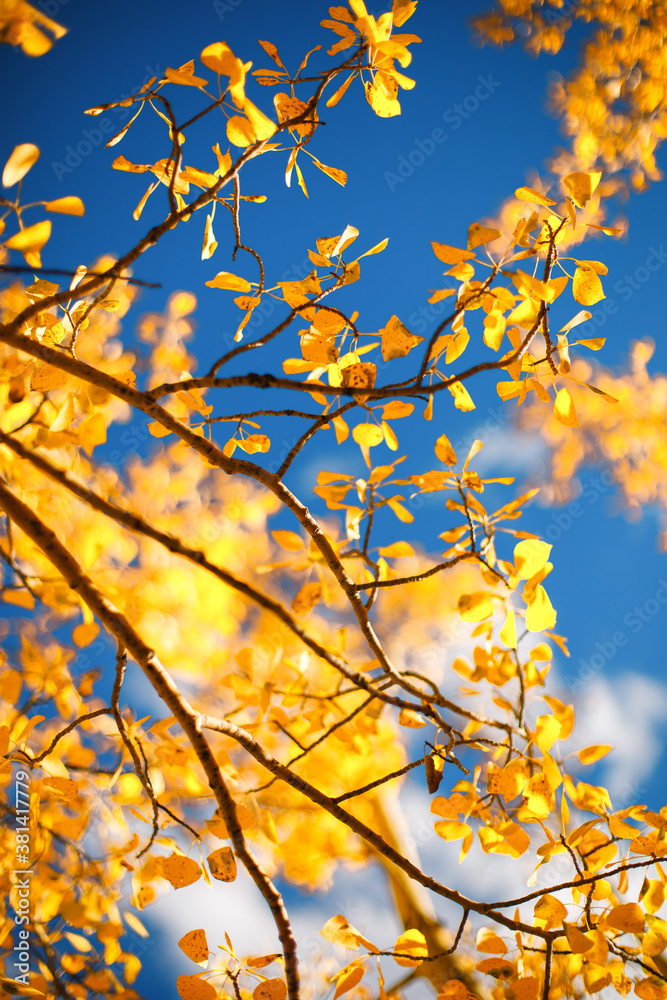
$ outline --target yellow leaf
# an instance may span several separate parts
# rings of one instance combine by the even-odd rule
[[[245,279],[228,272],[221,271],[213,279],[204,283],[209,287],[235,291],[238,292],[247,293],[251,291],[251,284]]]
[[[364,976],[365,970],[363,966],[359,965],[354,965],[349,973],[343,976],[338,982],[334,995],[333,1000],[337,1000],[337,998],[355,987]]]
[[[454,979],[447,980],[437,996],[437,1000],[472,1000],[474,995],[470,993],[464,982]],[[500,961],[498,960],[484,960],[487,961]]]
[[[544,922],[547,930],[552,923],[559,923],[564,920],[567,915],[567,907],[557,898],[549,894],[545,894],[538,899],[534,906],[534,914],[537,919]]]
[[[401,966],[408,967],[417,966],[421,964],[422,959],[428,956],[428,950],[425,937],[421,932],[415,929],[409,929],[399,936],[394,945],[393,953],[400,953],[409,955],[409,958],[395,958],[396,963]]]
[[[82,422],[78,429],[78,439],[86,454],[91,455],[96,445],[105,443],[107,439],[105,419],[101,413],[95,413]]]
[[[578,266],[575,270],[573,281],[572,290],[574,298],[577,302],[583,305],[592,305],[605,298],[601,282],[599,276],[593,268],[588,266]]]
[[[665,886],[660,880],[647,880],[644,884],[646,890],[641,897],[642,903],[648,914],[654,914],[660,909],[664,902],[665,898]]]
[[[271,954],[247,959],[246,964],[251,968],[262,968],[281,958],[281,954],[277,953],[273,953]]]
[[[505,954],[508,950],[505,942],[493,931],[489,928],[482,927],[478,930],[476,941],[476,950],[479,952],[493,954]]]
[[[542,205],[548,207],[557,203],[546,196],[532,188],[523,186],[515,190],[515,195],[518,199]]]
[[[211,853],[207,858],[208,863],[211,874],[215,879],[226,882],[231,882],[236,879],[237,871],[236,859],[231,848],[227,846],[224,846]]]
[[[371,388],[374,386],[377,369],[375,364],[370,362],[359,362],[347,366],[341,370],[340,378],[341,378],[340,384],[344,387],[355,388]]]
[[[389,238],[385,238],[379,243],[373,246],[372,248],[360,255],[359,259],[370,255],[374,255],[381,252],[385,249],[389,242]]]
[[[562,182],[573,202],[580,208],[584,208],[599,184],[602,174],[598,172],[584,173],[586,172],[575,172],[567,175],[562,178]]]
[[[455,407],[462,411],[466,412],[476,409],[475,405],[466,388],[459,380],[447,386],[454,399]]]
[[[406,356],[415,346],[422,342],[424,338],[412,335],[396,315],[392,315],[386,326],[379,331],[382,338],[382,356],[384,361]]]
[[[362,933],[352,926],[343,915],[336,915],[328,920],[319,933],[326,940],[333,944],[338,945],[349,950],[358,950],[361,945],[376,954],[378,949],[364,937]]]
[[[75,415],[75,408],[72,394],[70,392],[63,403],[49,429],[54,433],[65,430],[69,427]]]
[[[182,1000],[216,1000],[218,994],[216,989],[208,982],[201,979],[197,976],[183,975],[178,975],[176,983],[177,991]]]
[[[516,649],[516,633],[515,614],[513,609],[509,609],[507,613],[506,620],[500,631],[499,636],[504,645],[512,649]]]
[[[592,764],[603,758],[613,749],[613,745],[593,745],[584,748],[578,752],[578,758],[581,763],[585,765]]]
[[[205,229],[202,248],[201,260],[209,259],[213,254],[218,245],[213,232],[213,210],[206,215]]]
[[[518,576],[522,579],[528,580],[542,570],[547,562],[552,549],[552,545],[541,540],[532,538],[519,542],[514,549],[514,562]]]
[[[254,1000],[285,1000],[287,993],[286,984],[281,978],[271,978],[259,983],[255,988],[253,992],[253,996]]]
[[[21,982],[0,976],[0,988],[6,993],[13,996],[22,996],[36,998],[46,998],[46,994]]]
[[[39,255],[39,252],[49,239],[51,232],[51,220],[43,220],[20,231],[6,241],[5,246],[9,249],[15,249],[25,254],[32,254]],[[28,263],[32,266],[40,266],[40,263],[34,263],[29,260]]]
[[[271,534],[277,544],[288,551],[299,551],[303,549],[303,540],[294,532],[286,530],[274,530]]]
[[[5,187],[11,187],[24,177],[38,159],[40,154],[38,147],[31,143],[26,143],[15,146],[7,161],[2,174],[2,185]]]
[[[257,137],[252,124],[247,118],[236,115],[227,120],[226,131],[228,140],[234,145],[241,147],[247,147],[256,141]]]
[[[328,166],[313,157],[313,162],[316,167],[343,187],[347,182],[348,176],[344,170]],[[367,253],[373,252],[372,250]]]
[[[594,944],[587,936],[574,925],[564,922],[567,939],[571,950],[575,954],[582,954],[590,950]]]
[[[457,464],[457,456],[449,440],[445,434],[442,434],[437,440],[435,444],[435,453],[438,459],[444,464],[451,466]]]
[[[76,196],[66,196],[61,198],[51,201],[45,203],[44,207],[48,211],[76,216],[83,216],[85,211],[84,205],[81,199]]]
[[[35,606],[35,598],[30,592],[23,590],[11,590],[5,588],[2,592],[2,599],[5,603],[24,608],[29,610],[33,610]]]
[[[426,720],[422,716],[415,712],[408,709],[401,709],[398,720],[399,724],[407,728],[418,729],[422,728],[428,724]]]
[[[591,318],[591,313],[585,310],[581,310],[563,327],[558,331],[561,333],[567,333],[569,330]],[[593,343],[597,341],[581,341],[580,343]]]
[[[617,235],[622,234],[623,230],[619,228],[606,227],[593,224],[589,223],[585,224],[590,228],[604,232],[607,235]]]
[[[251,124],[257,139],[264,140],[269,138],[274,135],[277,129],[277,125],[249,100],[246,97],[243,107],[245,113]]]
[[[415,554],[412,546],[408,542],[400,541],[387,546],[379,548],[379,554],[386,558],[399,558],[412,556]]]
[[[306,615],[310,613],[322,597],[322,585],[318,582],[306,583],[298,592],[291,603],[292,611],[297,615]]]
[[[378,75],[374,81],[366,81],[365,86],[366,99],[378,117],[386,118],[400,115],[401,111],[400,104],[396,97],[398,86],[393,77],[385,77],[385,81],[392,81],[393,85],[385,87]]]
[[[536,743],[543,754],[547,754],[551,749],[553,745],[560,736],[561,726],[555,717],[551,715],[543,715],[537,717],[536,724]]]
[[[439,260],[449,265],[455,265],[472,258],[475,258],[475,254],[469,250],[465,250],[436,242],[430,241],[434,251]]]
[[[525,623],[528,630],[533,632],[553,628],[556,621],[556,614],[544,589],[541,585],[537,585],[534,589],[528,601],[528,605],[525,617]]]
[[[454,820],[442,820],[434,822],[434,829],[437,835],[441,837],[448,842],[463,839],[470,831],[470,826],[466,823]]]
[[[99,633],[99,625],[94,622],[90,623],[82,623],[76,626],[72,631],[72,638],[74,642],[80,649],[92,643]]]
[[[53,790],[57,796],[68,802],[70,802],[75,799],[78,793],[79,786],[79,782],[73,780],[68,778],[54,775],[45,777],[42,782],[42,786]]]
[[[382,428],[374,424],[360,424],[353,428],[352,435],[354,440],[362,447],[372,447],[381,443],[383,439]]]
[[[529,976],[527,977],[522,977],[512,982],[510,988],[515,1000],[537,1000],[540,993],[541,982],[535,977]]]
[[[643,1000],[667,1000],[667,983],[656,975],[651,975],[645,979],[637,981],[634,985],[634,993]]]
[[[172,885],[176,889],[184,887],[198,881],[202,873],[200,866],[193,859],[174,853],[170,856],[162,859],[162,874]]]
[[[200,77],[195,76],[193,72],[186,72],[182,68],[177,70],[167,67],[165,71],[165,78],[171,83],[179,85],[202,87],[207,86],[208,81]],[[188,68],[192,65],[188,63]]]
[[[505,959],[497,958],[489,958],[478,962],[475,966],[476,971],[486,975],[490,975],[496,979],[509,979],[516,975],[516,966],[511,962]],[[464,996],[463,1000],[467,1000]]]
[[[637,903],[627,903],[615,906],[605,918],[608,925],[620,931],[635,934],[639,934],[644,931],[645,921],[645,915],[641,906]]]
[[[164,427],[162,424],[156,422],[152,422],[148,424],[148,430],[151,435],[157,438],[165,437],[172,433],[169,429]]]
[[[186,956],[196,963],[206,968],[208,964],[209,954],[209,949],[207,941],[206,934],[204,929],[195,929],[185,934],[177,943]]]
[[[64,387],[69,381],[69,374],[52,365],[37,363],[31,375],[30,382],[31,389],[42,392],[46,392],[52,389]]]
[[[130,161],[122,154],[115,158],[111,165],[111,168],[136,173],[144,173],[150,169],[150,165],[146,164],[135,164]]]
[[[468,228],[467,250],[473,250],[477,247],[493,241],[502,235],[500,230],[474,223]]]
[[[557,393],[554,405],[554,415],[559,422],[565,426],[572,427],[578,427],[578,421],[573,399],[570,391],[566,388],[562,388]]]
[[[494,611],[494,606],[486,593],[482,591],[461,595],[458,600],[458,608],[462,621],[478,622],[490,617]]]

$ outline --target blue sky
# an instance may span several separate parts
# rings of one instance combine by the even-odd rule
[[[360,311],[360,329],[376,331],[395,312],[417,334],[421,321],[431,330],[438,315],[420,313],[431,288],[441,287],[441,267],[429,247],[431,240],[462,246],[469,223],[493,214],[518,185],[528,182],[563,141],[558,122],[544,113],[547,82],[555,71],[566,75],[577,64],[583,29],[573,29],[561,54],[533,59],[517,47],[498,49],[471,45],[467,18],[485,9],[482,3],[423,0],[405,29],[423,37],[408,71],[418,82],[413,92],[402,92],[403,116],[390,120],[377,119],[355,86],[335,109],[323,114],[314,152],[324,163],[342,168],[350,175],[344,190],[313,168],[305,172],[311,200],[284,185],[285,154],[262,157],[243,174],[245,193],[267,194],[266,205],[248,205],[242,217],[244,241],[262,252],[271,282],[304,276],[315,238],[342,232],[348,222],[361,230],[356,246],[363,251],[389,236],[388,250],[362,262],[362,281],[350,289],[345,304]],[[48,55],[33,61],[3,45],[0,64],[5,94],[1,113],[0,160],[3,162],[17,143],[36,142],[42,156],[24,183],[24,196],[54,199],[72,193],[87,205],[85,219],[55,217],[54,234],[42,258],[45,266],[72,268],[105,252],[121,254],[164,214],[163,191],[157,192],[138,223],[131,214],[144,191],[147,179],[110,170],[120,152],[134,162],[152,162],[166,153],[165,135],[143,115],[119,147],[105,149],[99,127],[104,117],[115,132],[128,119],[116,110],[95,119],[81,114],[86,107],[119,99],[136,90],[150,77],[194,58],[212,41],[224,40],[255,68],[270,65],[257,36],[275,43],[285,64],[295,69],[306,50],[331,35],[317,26],[327,8],[314,0],[291,0],[287,6],[265,0],[118,0],[113,4],[44,0],[39,6],[71,29]],[[558,612],[557,630],[569,636],[572,660],[559,659],[557,668],[562,697],[574,688],[587,706],[581,710],[603,728],[602,706],[612,729],[642,727],[642,705],[631,701],[632,674],[645,675],[653,710],[637,737],[650,761],[648,772],[626,779],[638,791],[634,800],[663,805],[665,626],[667,607],[656,595],[667,578],[665,559],[657,550],[657,511],[631,523],[624,516],[604,468],[584,470],[578,511],[531,506],[523,525],[554,542],[549,593]],[[230,263],[233,235],[220,212],[215,257],[202,263],[203,218],[195,218],[147,254],[135,266],[135,277],[162,282],[162,289],[143,292],[136,313],[129,315],[124,336],[132,342],[131,315],[162,310],[174,288],[190,289],[199,297],[194,350],[201,358],[200,372],[219,354],[225,334],[234,333],[237,312],[229,295],[203,286],[219,270],[232,270],[256,280],[251,259]],[[605,290],[619,309],[606,320],[603,361],[616,371],[624,370],[630,341],[647,333],[659,343],[651,371],[665,370],[663,281],[659,271],[630,298],[624,290],[624,275],[642,265],[652,248],[662,248],[665,193],[660,183],[618,207],[630,219],[627,238],[596,243],[588,256],[601,258],[610,266]],[[540,475],[546,458],[538,440],[512,433],[512,404],[505,409],[493,389],[495,380],[470,385],[479,409],[464,416],[440,399],[440,434],[444,430],[453,442],[477,437],[476,429],[489,422],[487,469],[519,477]],[[307,492],[316,467],[342,468],[353,459],[363,471],[356,445],[335,456],[311,455],[291,482]],[[209,126],[187,138],[185,161],[208,170],[214,166],[210,145],[217,140],[226,149],[224,129],[216,136]],[[409,537],[429,549],[442,529],[437,504],[426,504]],[[271,91],[258,88],[249,95],[269,111]],[[432,441],[424,439],[422,468],[432,467]],[[619,737],[628,753],[632,746],[632,732]],[[183,109],[196,94],[180,93]]]

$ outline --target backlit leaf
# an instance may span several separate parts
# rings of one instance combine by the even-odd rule
[[[444,464],[451,466],[457,464],[457,456],[449,440],[445,434],[442,434],[435,443],[435,453],[438,459]]]
[[[210,983],[196,976],[186,975],[178,975],[176,982],[177,991],[182,1000],[216,1000],[218,993],[214,986]]]
[[[620,931],[634,934],[638,934],[644,932],[645,922],[645,914],[641,906],[637,903],[632,902],[614,906],[610,912],[605,917],[607,923],[612,927]]]
[[[185,934],[178,942],[178,944],[182,951],[195,963],[201,965],[205,968],[208,965],[209,949],[204,929],[195,929]]]
[[[194,883],[200,878],[202,871],[200,867],[194,860],[179,854],[174,853],[170,856],[162,859],[162,874],[172,885],[176,890]]]
[[[567,388],[562,388],[557,392],[554,408],[554,415],[559,422],[564,425],[570,427],[578,427],[578,421],[576,412],[571,394]]]
[[[5,165],[2,176],[2,185],[5,187],[10,187],[17,183],[25,176],[37,160],[40,154],[38,147],[31,143],[24,143],[19,145],[15,146]]]
[[[580,208],[584,208],[599,184],[602,174],[598,172],[585,173],[583,172],[575,172],[567,175],[562,178],[562,182],[569,194],[573,202]]]
[[[500,230],[484,226],[477,223],[472,223],[468,230],[467,248],[469,251],[493,241],[502,235]]]
[[[253,990],[253,996],[254,1000],[285,1000],[287,993],[286,983],[281,978],[271,978],[259,983]]]
[[[408,958],[395,957],[396,964],[405,967],[411,967],[420,965],[423,958],[428,955],[428,950],[425,937],[421,932],[415,929],[409,929],[399,936],[394,945],[394,953],[400,953],[411,956]]]
[[[322,585],[318,582],[306,583],[298,592],[291,603],[292,611],[297,615],[306,615],[310,613],[322,597]]]
[[[238,292],[247,293],[251,291],[251,284],[245,279],[230,273],[222,271],[209,281],[204,283],[209,287],[230,290]]]
[[[434,252],[439,260],[449,265],[455,265],[467,260],[475,257],[475,254],[469,250],[465,250],[436,242],[431,242]]]
[[[236,879],[237,871],[237,866],[233,851],[230,847],[226,846],[220,848],[208,855],[207,859],[211,874],[215,879],[226,882],[231,882]]]
[[[77,216],[83,216],[85,211],[84,205],[81,199],[76,196],[66,196],[52,201],[46,202],[44,206],[47,211]]]
[[[594,763],[606,756],[614,747],[611,745],[592,745],[579,751],[577,756],[580,762],[585,765]]]
[[[360,965],[354,965],[348,973],[338,980],[337,986],[332,1000],[338,1000],[338,998],[351,990],[360,982],[364,975],[365,971],[364,967]]]
[[[575,269],[572,289],[575,300],[581,304],[586,305],[591,305],[596,303],[605,297],[599,276],[593,268],[580,266]]]
[[[518,199],[542,205],[548,207],[557,203],[545,195],[538,191],[529,187],[525,187],[516,188],[515,195]]]
[[[552,545],[539,539],[530,538],[520,542],[514,547],[514,561],[517,573],[521,579],[529,579],[542,570],[546,564],[552,549]]]

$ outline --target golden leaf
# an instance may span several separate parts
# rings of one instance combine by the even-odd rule
[[[226,882],[231,882],[236,879],[237,871],[236,859],[231,848],[226,846],[220,848],[208,855],[207,859],[211,874],[215,879]]]
[[[181,888],[194,883],[200,878],[202,871],[200,867],[194,860],[178,854],[174,853],[170,856],[162,859],[162,874],[172,885],[176,889]]]
[[[204,929],[195,929],[185,934],[178,942],[179,947],[192,961],[206,968],[209,958],[209,949]]]

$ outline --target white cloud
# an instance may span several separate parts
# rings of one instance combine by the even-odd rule
[[[577,724],[575,731],[577,748],[598,743],[614,745],[614,750],[602,763],[602,781],[609,790],[614,808],[618,809],[642,801],[643,785],[649,780],[659,763],[665,748],[663,737],[667,715],[667,685],[639,672],[623,672],[610,681],[601,676],[594,677],[585,691],[581,692],[575,705]],[[581,776],[583,780],[588,780],[584,767]]]
[[[505,474],[530,472],[533,476],[541,467],[545,469],[548,450],[543,438],[537,433],[526,432],[511,428],[497,428],[483,434],[484,448],[474,460],[472,464],[475,470],[481,475],[500,470]]]

